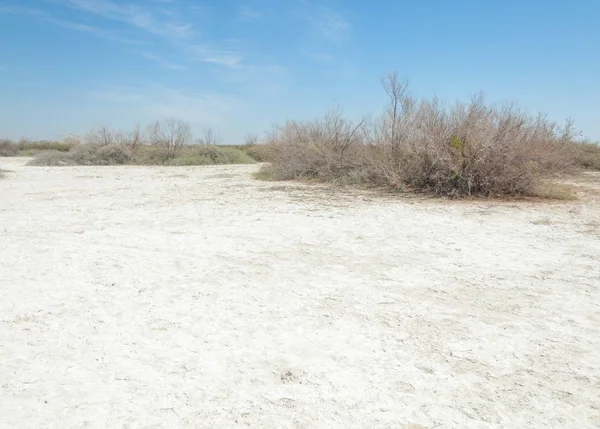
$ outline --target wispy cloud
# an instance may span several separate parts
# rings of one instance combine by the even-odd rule
[[[150,52],[146,51],[137,51],[137,53],[146,59],[155,63],[161,67],[166,69],[173,70],[184,70],[188,68],[183,65],[173,63]]]
[[[184,39],[192,37],[194,34],[193,23],[185,22],[178,20],[166,20],[159,17],[157,11],[149,7],[142,8],[136,5],[118,3],[107,0],[65,0],[67,4],[80,10],[98,15],[108,19],[124,22],[137,28],[160,37],[170,39]]]
[[[151,3],[147,3],[143,8],[139,6],[123,4],[108,0],[62,0],[79,10],[100,16],[106,19],[119,21],[169,41],[178,49],[187,62],[199,61],[219,65],[231,69],[241,69],[244,59],[244,55],[238,52],[217,47],[218,43],[214,42],[200,42],[192,23],[175,18],[186,14],[184,8],[194,7],[187,4],[183,5],[175,1],[156,0]],[[141,55],[165,68],[176,70],[182,70],[185,66],[168,62],[148,51],[144,51]],[[257,17],[257,13],[248,8],[243,11],[249,16]],[[158,9],[157,5],[172,7],[172,9]]]
[[[210,37],[196,30],[195,24],[210,19],[211,11],[205,6],[200,6],[190,1],[172,0],[119,1],[115,0],[46,0],[69,10],[70,20],[58,18],[61,8],[52,10],[0,6],[0,12],[8,12],[28,14],[62,27],[122,43],[131,44],[133,53],[167,70],[182,70],[191,69],[203,63],[212,65],[219,69],[225,69],[228,73],[219,72],[215,79],[223,81],[232,77],[242,85],[251,85],[252,80],[263,82],[262,73],[276,80],[288,71],[271,60],[265,61],[259,52],[249,52],[245,46],[247,41]],[[247,5],[232,8],[235,12],[230,19],[257,20],[265,17],[261,12]],[[324,28],[333,19],[324,20],[322,12],[319,21],[319,28]],[[164,55],[166,45],[170,55]],[[132,34],[138,39],[131,39]]]
[[[237,6],[236,13],[239,20],[248,22],[255,21],[263,17],[262,13],[246,5]]]
[[[351,23],[341,12],[327,7],[318,6],[309,14],[308,19],[318,33],[327,39],[334,41],[338,41],[344,38],[349,32],[351,28]]]
[[[96,37],[102,38],[115,41],[126,44],[142,44],[145,42],[135,39],[125,37],[117,32],[71,21],[57,18],[48,13],[43,10],[23,7],[5,6],[0,6],[0,13],[9,13],[30,15],[59,26],[65,28],[90,34]]]
[[[240,69],[244,60],[244,56],[232,51],[216,49],[208,46],[196,46],[192,48],[193,54],[199,61],[221,65],[231,69]]]

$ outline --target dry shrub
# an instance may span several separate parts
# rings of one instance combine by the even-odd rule
[[[213,145],[211,146],[221,145],[223,141],[223,138],[211,128],[207,128],[209,129],[205,129],[202,137],[196,140],[196,143],[202,145]]]
[[[573,135],[571,123],[561,127],[541,117],[532,117],[514,105],[501,107],[486,105],[481,96],[448,108],[436,100],[418,100],[409,95],[405,83],[400,83],[394,74],[383,85],[389,98],[388,107],[382,116],[374,122],[354,124],[342,118],[338,112],[327,115],[324,119],[306,123],[290,122],[274,131],[269,140],[272,164],[262,172],[277,179],[317,179],[321,180],[365,183],[398,188],[406,187],[456,197],[473,195],[489,196],[534,194],[540,180],[570,168]]]
[[[374,175],[381,183],[396,186],[404,184],[417,189],[432,191],[437,194],[455,196],[478,195],[482,196],[507,195],[522,195],[534,192],[536,182],[541,178],[566,170],[569,166],[568,143],[572,137],[570,126],[563,129],[541,117],[532,118],[514,106],[500,108],[486,105],[481,97],[476,97],[471,102],[459,104],[447,110],[435,101],[427,100],[405,103],[409,107],[399,113],[395,130],[391,129],[394,118],[385,117],[378,133],[379,138],[369,144]],[[395,132],[395,139],[389,136]]]
[[[85,137],[86,144],[99,147],[106,146],[123,146],[132,151],[145,144],[145,136],[138,126],[129,132],[124,132],[115,130],[111,130],[105,126],[98,126],[87,133]]]
[[[326,115],[324,119],[311,122],[300,122],[290,121],[282,127],[274,129],[267,141],[271,165],[266,168],[273,177],[280,180],[299,179],[336,180],[352,174],[362,169],[365,160],[361,156],[364,137],[362,123],[357,125],[343,118],[339,111],[335,110]]]
[[[151,124],[147,128],[148,141],[150,145],[163,147],[167,150],[171,157],[175,157],[178,152],[192,140],[192,135],[190,126],[187,122],[175,119],[176,118],[167,118],[162,121],[157,121]]]

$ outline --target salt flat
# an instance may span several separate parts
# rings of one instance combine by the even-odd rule
[[[12,171],[0,183],[0,428],[407,428],[592,428],[600,425],[600,174],[577,178],[579,201],[554,203],[467,201],[457,202],[332,189],[289,182],[259,182],[250,177],[258,166],[191,167],[82,167],[50,168],[26,167],[24,158],[0,158],[0,168]]]

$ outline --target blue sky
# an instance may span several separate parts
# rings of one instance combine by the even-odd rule
[[[412,92],[419,96],[437,95],[443,100],[465,99],[482,90],[489,102],[517,101],[532,112],[545,112],[553,120],[572,118],[584,135],[600,141],[600,0],[417,1],[311,0],[1,0],[0,9],[0,137],[56,138],[68,132],[80,133],[100,124],[124,130],[168,115],[189,121],[197,135],[210,126],[231,143],[240,143],[246,133],[260,133],[287,119],[312,119],[337,104],[351,117],[378,113],[385,102],[379,79],[392,70],[409,81]]]

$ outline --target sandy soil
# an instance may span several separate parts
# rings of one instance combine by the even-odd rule
[[[0,159],[0,167],[11,171],[0,183],[0,428],[411,428],[600,428],[600,174],[574,178],[581,200],[561,203],[436,201],[352,191],[338,192],[300,184],[259,182],[250,177],[256,166],[156,168],[128,167],[46,168],[24,167],[24,159]]]

